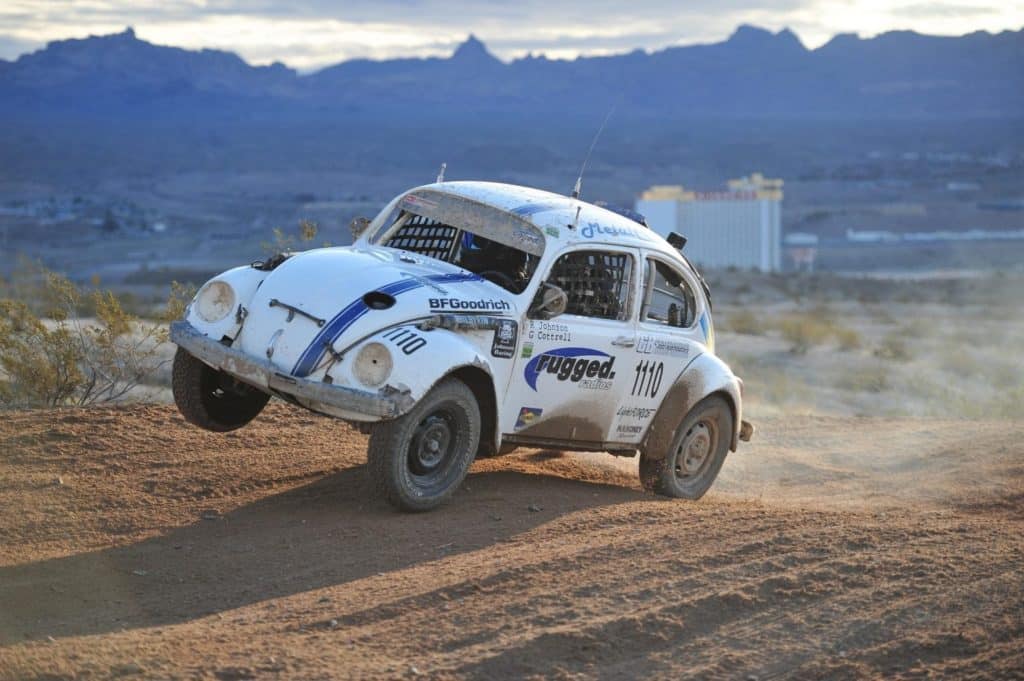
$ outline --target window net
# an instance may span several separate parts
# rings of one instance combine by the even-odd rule
[[[417,215],[412,215],[409,220],[392,235],[384,245],[412,252],[429,257],[447,261],[454,245],[458,230],[454,227]]]
[[[561,257],[553,268],[549,280],[564,290],[568,297],[567,314],[621,320],[627,317],[628,292],[631,258],[628,254],[582,251],[567,254]]]

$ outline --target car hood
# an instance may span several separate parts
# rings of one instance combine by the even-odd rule
[[[307,376],[314,373],[330,353],[343,353],[352,345],[381,329],[440,313],[454,313],[518,315],[516,297],[495,284],[451,264],[389,248],[364,246],[318,249],[298,254],[288,259],[267,276],[246,308],[247,316],[236,344],[248,354],[268,358],[281,370],[296,376]]]

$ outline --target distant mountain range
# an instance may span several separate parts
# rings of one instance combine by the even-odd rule
[[[472,35],[449,58],[350,60],[304,76],[281,64],[253,67],[233,53],[216,50],[193,51],[140,41],[130,28],[119,34],[56,42],[12,62],[0,61],[0,116],[156,116],[233,115],[346,118],[444,115],[456,119],[488,114],[520,118],[570,111],[606,111],[613,103],[624,117],[854,117],[955,119],[966,117],[1016,117],[1024,115],[1024,30],[937,38],[904,30],[866,39],[840,34],[821,47],[809,51],[789,29],[776,33],[742,25],[724,42],[563,61],[531,56],[506,63],[496,58]]]

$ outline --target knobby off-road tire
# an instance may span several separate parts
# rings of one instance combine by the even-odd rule
[[[368,470],[376,492],[394,506],[404,511],[419,512],[433,509],[451,497],[465,478],[478,446],[481,429],[481,419],[478,405],[470,388],[459,379],[449,378],[439,383],[409,412],[398,418],[378,424],[371,435],[368,450]]]
[[[724,398],[714,395],[699,402],[682,421],[674,436],[670,450],[658,459],[642,452],[639,463],[639,472],[641,483],[646,490],[667,496],[695,500],[701,498],[708,490],[718,475],[729,449],[734,425],[734,420],[730,407]]]
[[[187,421],[204,429],[216,432],[228,432],[245,426],[260,413],[270,399],[270,395],[237,381],[205,364],[179,347],[174,358],[172,372],[172,392],[178,409]]]

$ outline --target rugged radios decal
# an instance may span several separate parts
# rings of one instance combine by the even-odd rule
[[[547,351],[531,359],[524,368],[524,378],[531,389],[537,392],[537,379],[543,373],[552,374],[559,381],[568,381],[590,389],[609,389],[615,376],[614,365],[615,357],[599,350],[580,347],[567,347]]]

